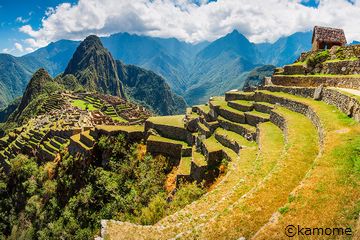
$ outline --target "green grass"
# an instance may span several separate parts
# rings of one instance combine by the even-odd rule
[[[292,75],[277,75],[275,76],[288,77],[324,77],[341,78],[360,78],[360,74],[343,75],[327,74],[313,74],[305,75],[296,74]]]
[[[248,112],[245,113],[247,114],[257,116],[262,118],[269,119],[270,115],[266,113],[259,112],[255,110]]]
[[[203,140],[203,143],[208,152],[214,152],[221,151],[223,148],[223,146],[216,140],[214,135],[213,134],[210,138]]]
[[[140,125],[121,126],[104,125],[99,125],[95,127],[97,128],[95,129],[102,130],[108,132],[129,132],[127,133],[134,132],[143,132],[144,130],[144,126]]]
[[[193,147],[192,154],[192,159],[193,161],[198,167],[207,166],[207,162],[206,161],[205,156],[200,153],[196,151],[195,147]]]
[[[249,141],[242,136],[234,132],[230,131],[228,131],[222,128],[218,128],[217,130],[216,128],[215,134],[220,134],[218,135],[226,136],[227,139],[231,141],[236,141],[239,145],[247,147],[252,147],[256,146],[256,142],[252,141]]]
[[[351,57],[353,58],[343,59],[338,59],[328,60],[323,63],[326,63],[341,62],[346,61],[359,61],[359,58],[355,57]]]
[[[94,105],[83,100],[78,99],[73,101],[72,102],[71,104],[75,107],[77,107],[81,109],[82,110],[86,110],[86,108],[87,106],[89,111],[93,111],[98,110],[98,108],[94,106]]]
[[[249,107],[253,106],[253,103],[255,102],[244,100],[233,100],[235,101],[230,101],[232,102],[240,105]]]
[[[151,135],[150,135],[148,139],[148,141],[152,141],[168,143],[176,144],[181,145],[186,148],[188,147],[188,144],[185,142],[171,139],[159,136]]]
[[[192,158],[190,157],[182,157],[179,164],[178,168],[178,172],[177,173],[181,175],[190,175],[191,169],[191,162]]]
[[[172,126],[174,127],[185,128],[183,118],[184,120],[184,115],[173,115],[175,116],[170,116],[152,117],[148,118],[147,121],[151,122],[158,125]]]
[[[119,116],[114,116],[116,117],[111,116],[111,117],[113,120],[114,121],[122,123],[129,122],[123,118]]]

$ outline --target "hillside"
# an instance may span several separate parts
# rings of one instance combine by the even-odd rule
[[[172,92],[169,86],[163,78],[151,71],[132,65],[126,65],[119,61],[116,61],[117,67],[118,75],[124,84],[127,95],[131,97],[134,100],[138,102],[152,110],[156,113],[163,115],[169,115],[173,114],[182,113],[186,107],[186,104],[183,98],[177,95]]]
[[[123,86],[117,74],[116,64],[110,53],[103,46],[100,40],[97,36],[92,35],[86,38],[79,46],[76,50],[72,58],[68,64],[63,74],[63,76],[70,74],[74,76],[79,80],[80,84],[90,91],[96,91],[122,97],[125,97]]]

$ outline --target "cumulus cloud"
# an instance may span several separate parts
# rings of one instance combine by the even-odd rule
[[[213,40],[226,34],[234,29],[238,30],[255,43],[264,42],[273,42],[283,36],[287,36],[295,32],[311,30],[314,25],[323,25],[344,28],[349,41],[360,38],[360,32],[358,28],[360,21],[358,17],[360,10],[360,1],[350,2],[346,0],[321,0],[317,8],[306,7],[301,3],[305,0],[219,0],[214,2],[206,0],[116,0],[80,0],[77,4],[73,5],[66,3],[61,4],[54,8],[49,8],[46,12],[39,29],[34,29],[29,25],[21,26],[20,31],[29,35],[26,42],[30,47],[35,49],[44,46],[53,41],[64,39],[80,40],[90,34],[105,36],[119,32],[126,32],[161,37],[174,37],[189,42],[198,42],[206,40]]]

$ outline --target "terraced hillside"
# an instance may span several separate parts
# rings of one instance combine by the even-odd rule
[[[152,117],[146,121],[144,136],[147,136],[147,149],[154,154],[170,155],[177,167],[177,180],[198,181],[215,181],[207,194],[174,214],[166,217],[153,225],[143,226],[130,223],[107,220],[102,220],[102,238],[107,239],[242,239],[287,239],[285,228],[289,225],[298,225],[311,228],[320,227],[334,227],[351,228],[352,233],[351,237],[356,240],[360,192],[359,188],[360,178],[358,166],[360,159],[359,149],[360,143],[360,125],[355,119],[359,119],[359,98],[345,89],[266,86],[253,92],[229,91],[222,97],[212,97],[206,105],[194,106],[183,116]],[[219,167],[227,162],[227,169],[225,175]],[[335,239],[345,237],[337,235]]]

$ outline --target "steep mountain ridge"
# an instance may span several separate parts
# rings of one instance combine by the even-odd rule
[[[63,76],[70,74],[74,75],[87,90],[93,91],[97,91],[117,96],[125,97],[123,86],[118,77],[116,68],[116,64],[110,53],[107,49],[104,48],[99,38],[94,35],[90,35],[78,47],[63,74]]]

